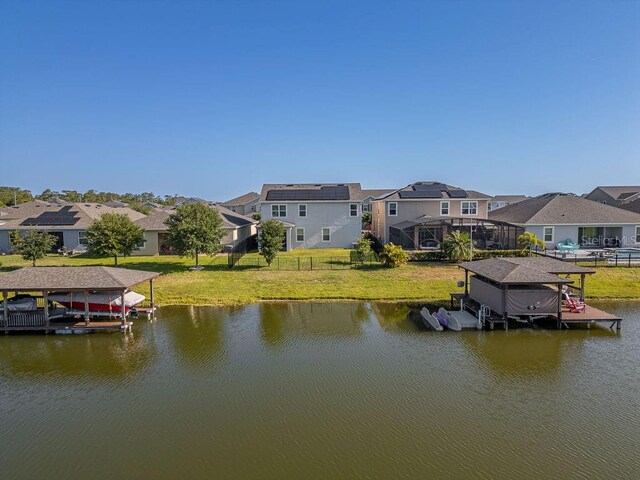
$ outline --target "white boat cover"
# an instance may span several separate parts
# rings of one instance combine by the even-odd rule
[[[121,298],[119,292],[108,292],[106,293],[95,293],[89,294],[89,303],[92,304],[119,306],[121,305]],[[49,300],[56,301],[61,303],[84,302],[84,295],[81,293],[67,293],[65,294],[52,294],[48,296]],[[145,297],[142,295],[132,291],[125,293],[125,306],[130,307],[134,306],[144,301]]]

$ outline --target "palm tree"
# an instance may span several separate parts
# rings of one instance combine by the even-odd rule
[[[447,258],[453,261],[470,260],[472,252],[471,245],[471,239],[469,233],[456,230],[449,233],[449,236],[442,242],[442,248]]]
[[[542,249],[546,248],[545,242],[538,238],[534,233],[530,232],[525,232],[517,238],[518,247],[522,249],[523,251],[528,249],[530,251],[539,247]]]

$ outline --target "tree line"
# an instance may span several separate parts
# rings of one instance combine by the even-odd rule
[[[72,202],[98,203],[119,202],[127,203],[132,208],[142,213],[149,214],[150,208],[146,205],[149,203],[154,203],[165,206],[172,206],[182,203],[189,198],[178,195],[170,195],[160,196],[151,192],[135,193],[128,193],[102,192],[91,189],[85,192],[80,192],[73,190],[58,190],[46,189],[38,194],[34,194],[29,190],[18,187],[0,186],[0,206],[12,206],[34,200],[39,200],[47,202],[55,201]]]

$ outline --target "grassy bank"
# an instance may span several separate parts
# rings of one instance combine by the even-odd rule
[[[122,258],[119,266],[160,272],[165,274],[156,281],[156,298],[160,305],[179,304],[210,305],[236,304],[270,300],[376,300],[399,301],[403,300],[437,302],[449,301],[449,292],[457,291],[456,282],[462,278],[461,272],[455,265],[412,263],[397,269],[390,269],[374,266],[357,269],[298,271],[281,271],[265,267],[238,267],[233,270],[228,270],[226,256],[203,258],[204,270],[195,272],[187,271],[194,261],[171,256],[139,257]],[[602,299],[614,298],[629,299],[640,299],[640,268],[598,268],[596,274],[587,278],[587,297]],[[85,257],[66,257],[51,255],[37,264],[42,265],[64,265],[71,266],[94,265],[113,265],[113,259]],[[0,273],[29,264],[17,256],[0,257]],[[348,257],[345,250],[304,252],[299,253],[303,256],[314,255],[336,259]],[[297,256],[296,252],[289,252],[282,257]],[[136,291],[146,294],[146,285]]]

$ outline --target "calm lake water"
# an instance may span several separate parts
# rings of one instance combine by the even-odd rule
[[[590,331],[515,330],[486,332],[436,333],[425,331],[409,307],[389,304],[264,304],[233,308],[170,307],[161,309],[155,324],[138,321],[131,336],[104,334],[81,336],[0,336],[0,478],[110,478],[262,478],[285,479],[330,478],[501,478],[639,478],[640,462],[640,303],[598,304],[625,318],[619,336],[597,328]]]

